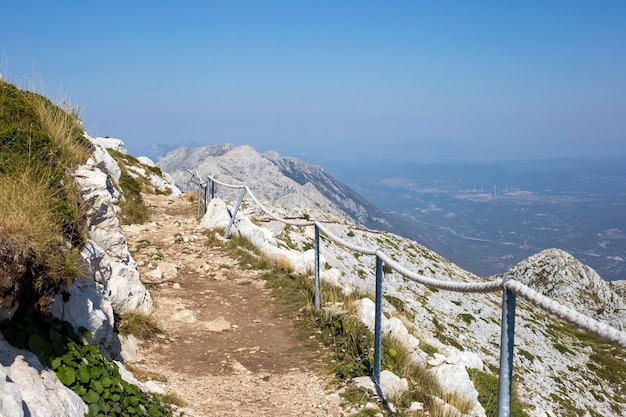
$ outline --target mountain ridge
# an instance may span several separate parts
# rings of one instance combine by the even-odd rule
[[[164,171],[169,172],[180,187],[185,187],[189,170],[197,170],[201,176],[215,175],[216,179],[223,181],[245,181],[262,199],[279,201],[290,195],[292,197],[287,205],[293,208],[301,204],[295,196],[300,195],[309,206],[319,205],[320,200],[327,200],[323,203],[332,213],[340,216],[344,213],[355,222],[369,228],[392,229],[393,225],[384,213],[348,187],[324,171],[320,166],[307,164],[296,158],[282,156],[274,151],[259,153],[250,146],[244,145],[235,148],[232,144],[207,146],[199,148],[180,148],[169,153],[158,159],[157,163]],[[304,192],[297,185],[303,188],[312,183],[319,194],[313,198],[314,191]],[[288,178],[290,182],[285,181],[281,176]],[[266,184],[259,183],[259,179]]]

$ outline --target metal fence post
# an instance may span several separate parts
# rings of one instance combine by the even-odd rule
[[[201,216],[201,194],[202,184],[200,183],[198,184],[197,199],[197,218],[199,219]]]
[[[194,175],[192,171],[191,170],[187,170],[186,178],[188,178],[186,182],[185,188],[185,192],[189,192],[190,190],[190,185],[194,177]],[[190,175],[187,175],[188,174]]]
[[[208,182],[209,181],[205,182],[203,187],[204,191],[204,208],[203,213],[205,213],[207,212],[208,204]]]
[[[382,289],[383,267],[383,261],[377,254],[376,259],[376,278],[375,301],[376,301],[375,308],[374,357],[374,373],[373,377],[376,383],[380,383],[382,339]]]
[[[509,417],[511,412],[511,403],[513,364],[514,342],[515,313],[516,305],[516,294],[506,289],[506,282],[512,277],[507,277],[503,280],[502,287],[503,291],[502,300],[502,312],[500,358],[499,383],[498,392],[498,417]]]
[[[238,210],[243,200],[244,196],[246,192],[246,188],[244,188],[240,196],[237,204],[234,210],[229,224],[224,236],[227,239],[229,237],[231,228],[234,223]]]
[[[319,228],[317,224],[314,225],[315,233],[315,301],[315,309],[319,311],[321,307],[320,302],[320,235]]]

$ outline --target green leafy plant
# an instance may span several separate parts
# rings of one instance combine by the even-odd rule
[[[71,324],[37,312],[32,312],[28,314],[16,316],[11,320],[5,320],[0,325],[0,329],[7,341],[17,348],[31,350],[43,364],[55,371],[60,381],[79,395],[89,407],[88,416],[171,416],[171,410],[157,399],[141,391],[138,387],[127,382],[121,378],[117,365],[105,359],[95,346],[84,343],[83,338],[91,336],[81,327],[82,335],[76,334]]]

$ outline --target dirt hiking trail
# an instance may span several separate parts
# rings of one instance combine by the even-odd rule
[[[133,369],[152,377],[185,401],[183,416],[341,416],[348,413],[339,406],[339,395],[326,391],[330,377],[318,371],[322,367],[311,348],[305,348],[295,335],[293,318],[280,316],[280,307],[273,302],[272,291],[265,288],[259,272],[240,269],[236,261],[228,257],[223,249],[204,246],[205,238],[197,229],[196,209],[186,198],[147,194],[144,198],[152,213],[151,221],[145,224],[124,227],[130,250],[138,264],[142,279],[149,288],[155,304],[155,318],[165,333],[151,340],[141,342],[135,358],[127,361]]]

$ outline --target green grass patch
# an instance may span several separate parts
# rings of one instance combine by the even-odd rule
[[[148,208],[145,204],[141,195],[142,188],[138,181],[129,174],[124,167],[120,176],[119,185],[123,192],[123,200],[121,200],[119,204],[120,208],[119,218],[121,223],[126,225],[135,224],[144,224],[150,219],[150,212]]]
[[[519,355],[525,358],[529,361],[532,362],[534,361],[536,357],[534,355],[527,351],[521,348],[518,348],[517,350]]]
[[[498,379],[497,377],[479,370],[468,368],[467,370],[470,377],[474,384],[475,389],[478,391],[478,400],[484,408],[488,417],[497,417],[498,399]],[[513,391],[510,414],[511,417],[529,417],[529,414],[524,411],[515,393],[515,383],[513,386]]]
[[[399,312],[404,314],[408,313],[405,303],[400,299],[396,297],[389,295],[383,295],[384,299],[390,304]]]
[[[0,264],[9,269],[13,266],[26,271],[22,274],[6,273],[9,277],[0,290],[1,307],[11,307],[19,298],[21,306],[30,306],[51,289],[70,284],[81,272],[78,253],[85,242],[84,219],[84,203],[70,174],[78,165],[86,162],[91,150],[91,145],[83,136],[82,126],[76,113],[69,108],[60,108],[40,94],[21,90],[6,82],[0,80],[0,185],[0,241],[7,259],[0,260]]]
[[[574,355],[574,352],[567,348],[567,347],[560,343],[554,343],[554,345],[555,349],[559,351],[560,353],[565,354]]]
[[[423,342],[419,344],[419,346],[422,351],[427,354],[431,356],[432,356],[436,353],[439,353],[439,350],[435,347],[427,343]]]
[[[467,313],[463,313],[459,314],[459,316],[465,323],[469,325],[471,323],[476,321],[475,317],[471,314]]]
[[[119,317],[119,322],[117,326],[119,333],[126,335],[131,334],[141,339],[150,339],[158,334],[162,334],[163,330],[158,325],[152,315],[139,312],[124,312]]]

